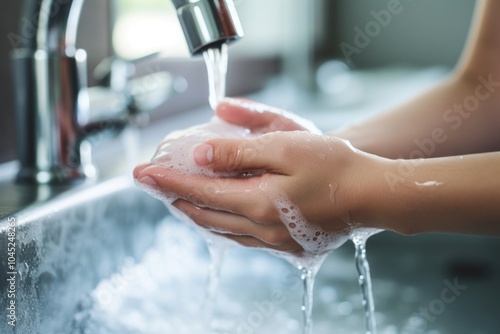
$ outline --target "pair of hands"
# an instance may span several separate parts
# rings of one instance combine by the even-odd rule
[[[346,237],[354,227],[359,225],[363,210],[363,194],[368,175],[376,163],[372,156],[356,150],[347,142],[337,138],[310,132],[287,114],[272,108],[248,101],[227,99],[218,106],[216,113],[221,119],[233,124],[249,128],[256,136],[244,139],[226,138],[212,139],[198,145],[193,151],[196,164],[217,172],[237,172],[244,174],[250,171],[261,171],[252,177],[240,178],[214,178],[198,175],[182,176],[176,171],[152,164],[142,164],[134,170],[134,177],[139,181],[178,198],[173,205],[187,215],[197,224],[215,233],[226,237],[246,246],[266,248],[297,254],[304,252],[304,245],[289,233],[289,222],[282,219],[286,209],[280,207],[279,203],[287,202],[299,209],[302,220],[310,226],[310,231],[324,231],[331,235]]]

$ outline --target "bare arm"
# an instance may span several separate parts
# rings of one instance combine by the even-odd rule
[[[370,217],[358,217],[366,221],[372,220],[372,224],[378,227],[389,229],[405,234],[412,234],[424,232],[444,232],[500,236],[500,211],[498,207],[500,200],[500,153],[486,153],[456,157],[436,158],[420,160],[383,160],[378,165],[378,171],[373,173],[367,191],[370,195],[366,212],[370,212]]]
[[[500,52],[500,21],[497,14],[500,10],[500,1],[492,0],[478,1],[476,20],[470,35],[469,41],[459,64],[452,75],[445,81],[430,91],[402,106],[364,122],[333,132],[332,135],[350,140],[353,145],[367,152],[390,158],[424,158],[486,152],[500,150],[500,63],[498,59]]]

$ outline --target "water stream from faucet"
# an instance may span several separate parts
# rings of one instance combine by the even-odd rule
[[[210,105],[214,111],[221,100],[225,97],[226,91],[226,78],[228,62],[228,49],[227,44],[224,43],[219,46],[207,49],[203,54],[207,69],[209,85],[209,99]]]
[[[205,63],[207,68],[209,91],[209,101],[211,108],[215,111],[219,102],[226,96],[226,80],[228,60],[228,51],[227,44],[224,43],[216,47],[210,48],[203,52]],[[205,299],[203,303],[203,308],[205,312],[204,322],[210,327],[214,312],[217,292],[219,284],[221,268],[228,246],[227,244],[205,235],[205,239],[209,251],[211,264],[209,266]]]

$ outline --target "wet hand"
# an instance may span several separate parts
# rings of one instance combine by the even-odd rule
[[[297,254],[315,248],[336,248],[345,241],[352,228],[360,224],[356,216],[362,209],[362,197],[364,180],[375,163],[369,156],[354,150],[343,140],[302,131],[268,133],[251,139],[213,139],[200,144],[195,150],[195,159],[198,164],[217,172],[238,172],[240,178],[213,178],[195,175],[187,177],[162,167],[149,165],[139,167],[134,174],[140,182],[145,178],[156,183],[155,187],[164,192],[174,193],[179,199],[173,204],[199,225],[247,246],[268,248]]]

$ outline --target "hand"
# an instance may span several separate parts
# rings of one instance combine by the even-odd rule
[[[378,158],[354,150],[348,143],[339,139],[301,131],[269,133],[250,139],[211,139],[195,148],[195,160],[200,165],[218,172],[237,172],[255,175],[247,178],[213,178],[194,175],[186,177],[166,168],[150,165],[137,168],[134,176],[141,182],[146,179],[162,192],[175,194],[179,199],[173,204],[201,226],[234,240],[242,245],[267,248],[296,254],[321,252],[338,247],[347,239],[352,228],[360,226],[365,200],[363,195],[370,175],[377,166]]]
[[[218,106],[215,114],[225,121],[229,123],[250,129],[253,133],[257,133],[261,134],[278,131],[288,131],[305,130],[314,133],[322,133],[314,125],[313,123],[289,112],[252,101],[251,100],[231,98],[225,98]]]

